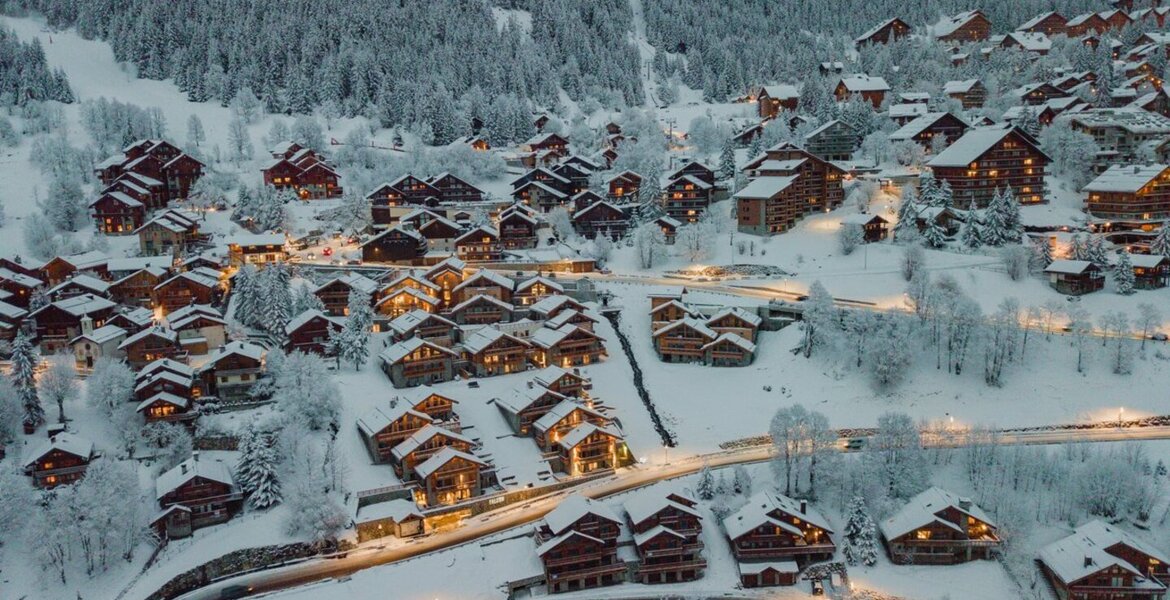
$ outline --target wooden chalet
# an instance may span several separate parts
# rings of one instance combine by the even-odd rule
[[[93,443],[75,434],[62,431],[32,446],[26,455],[23,465],[24,472],[32,478],[32,483],[36,488],[47,489],[76,482],[84,476],[89,464],[96,456]]]
[[[109,286],[109,297],[120,304],[129,306],[148,307],[153,306],[155,287],[170,278],[169,268],[157,266],[146,266],[127,275],[116,279]]]
[[[1052,41],[1046,34],[1037,32],[1026,32],[1016,31],[1005,34],[999,42],[998,48],[1003,49],[1015,49],[1029,54],[1033,57],[1044,56],[1048,54],[1052,46]]]
[[[105,321],[107,325],[115,325],[123,329],[130,334],[135,333],[153,325],[154,323],[154,314],[152,310],[144,307],[133,308],[129,307],[123,307]]]
[[[80,273],[89,274],[104,280],[108,278],[107,266],[109,258],[105,253],[98,251],[92,251],[75,255],[54,257],[40,267],[40,279],[52,286],[58,285],[75,274]]]
[[[528,366],[528,356],[531,347],[530,343],[520,338],[503,332],[493,327],[488,326],[478,330],[463,341],[462,348],[464,357],[472,374],[481,377],[505,374],[526,370]]]
[[[586,404],[572,399],[565,399],[548,409],[539,418],[532,422],[532,426],[530,430],[537,445],[541,450],[546,452],[553,450],[558,441],[579,425],[586,423],[604,426],[609,424],[609,420],[603,415]]]
[[[671,180],[679,179],[686,176],[690,176],[708,184],[714,186],[716,182],[716,176],[714,170],[701,163],[695,161],[691,161],[686,164],[667,177]]]
[[[552,320],[564,312],[569,311],[585,312],[584,305],[570,297],[563,295],[555,294],[542,298],[529,306],[529,317],[535,320]]]
[[[856,94],[866,101],[870,102],[875,109],[879,109],[885,99],[885,95],[890,91],[890,87],[884,78],[861,73],[841,77],[834,88],[834,96],[842,102],[847,100]]]
[[[1109,24],[1099,13],[1086,13],[1070,18],[1066,21],[1064,33],[1071,38],[1077,38],[1089,35],[1100,35],[1109,29]]]
[[[854,41],[855,45],[860,47],[869,44],[888,44],[909,35],[911,31],[911,27],[904,21],[898,17],[894,17],[880,23],[856,38]]]
[[[400,315],[392,320],[389,324],[389,331],[394,342],[399,342],[416,337],[443,347],[453,347],[455,338],[456,323],[440,315],[420,309],[416,309]]]
[[[674,243],[677,235],[678,229],[683,225],[681,221],[667,215],[663,215],[656,218],[654,222],[660,229],[663,235],[664,240],[668,245]]]
[[[536,528],[537,556],[542,561],[547,588],[550,594],[613,585],[623,581],[627,566],[617,555],[617,539],[621,534],[622,520],[606,507],[579,495],[572,495],[556,506]]]
[[[568,193],[541,181],[533,180],[525,183],[514,190],[512,194],[513,200],[531,207],[543,213],[547,213],[558,207],[565,205],[570,197]]]
[[[1114,31],[1118,31],[1132,24],[1133,20],[1127,11],[1115,7],[1114,9],[1098,13],[1109,29]]]
[[[1165,288],[1170,282],[1170,258],[1160,255],[1133,254],[1130,258],[1133,268],[1135,279],[1135,288],[1149,290]]]
[[[51,301],[61,300],[81,295],[88,294],[104,298],[109,298],[110,283],[86,274],[75,274],[45,292],[47,299]]]
[[[738,206],[736,211],[739,231],[759,235],[768,235],[782,233],[791,228],[806,212],[806,199],[801,196],[799,187],[795,185],[800,176],[789,176],[775,177],[769,176],[756,178],[732,196]]]
[[[196,217],[183,211],[169,209],[155,215],[133,232],[139,237],[139,245],[141,253],[146,256],[182,254],[193,245],[203,240]]]
[[[326,355],[331,332],[340,332],[344,325],[344,320],[328,316],[318,310],[308,310],[295,318],[287,324],[285,329],[286,337],[285,350],[290,353],[296,351]]]
[[[0,340],[10,341],[14,339],[23,324],[29,312],[24,309],[6,302],[0,301]]]
[[[585,190],[571,198],[571,206],[570,210],[574,212],[579,211],[592,205],[597,202],[605,201],[605,198],[596,192],[589,190]]]
[[[631,457],[620,433],[612,426],[586,422],[576,426],[556,441],[556,457],[552,464],[554,469],[571,477],[576,477],[613,469],[624,464],[629,464]]]
[[[582,375],[579,369],[568,370],[558,367],[549,367],[540,371],[533,379],[533,384],[563,395],[586,399],[592,386],[591,380]]]
[[[428,424],[405,439],[391,450],[392,463],[399,478],[405,481],[411,481],[419,479],[415,469],[444,448],[449,448],[470,454],[475,447],[475,442],[461,434],[432,424]]]
[[[376,463],[390,463],[392,459],[392,449],[418,431],[431,424],[434,420],[425,413],[414,410],[405,404],[393,405],[388,409],[381,407],[374,408],[359,418],[355,424],[366,446],[372,460]]]
[[[152,192],[148,208],[161,208],[171,201],[186,199],[192,185],[202,176],[204,165],[171,143],[164,140],[145,139],[136,141],[124,148],[122,154],[113,156],[96,165],[95,173],[104,186],[110,186],[119,180],[128,180],[138,183],[148,179],[157,183],[157,191]]]
[[[958,233],[965,218],[958,215],[955,210],[949,207],[931,206],[924,206],[919,209],[914,218],[917,230],[922,233],[933,224],[938,225],[947,236],[953,236]]]
[[[256,382],[264,374],[264,349],[258,345],[242,341],[232,341],[223,346],[200,368],[199,373],[205,395],[214,396],[228,403],[242,402],[246,400]]]
[[[445,447],[414,468],[420,487],[419,493],[415,496],[421,506],[437,506],[454,504],[478,496],[483,492],[481,474],[490,467],[487,463],[466,452],[460,451],[450,447]]]
[[[158,392],[141,401],[136,408],[136,412],[141,415],[144,424],[157,423],[184,423],[192,421],[198,417],[198,413],[195,409],[193,399],[187,396],[181,396],[166,392]]]
[[[451,301],[461,303],[480,295],[489,296],[506,303],[512,303],[515,284],[513,280],[494,271],[483,269],[479,269],[469,274],[457,285],[452,290]]]
[[[1104,287],[1105,276],[1101,268],[1097,265],[1087,261],[1061,259],[1054,261],[1045,268],[1044,272],[1048,279],[1051,287],[1061,293],[1075,296],[1098,291]]]
[[[659,304],[650,310],[651,318],[651,332],[655,332],[665,326],[680,320],[688,318],[695,319],[699,319],[701,314],[693,310],[678,300],[672,300]]]
[[[313,293],[322,302],[326,313],[332,316],[348,316],[349,310],[349,296],[353,293],[363,294],[372,299],[378,291],[378,282],[357,273],[350,273],[343,276],[331,279],[317,287]]]
[[[0,290],[7,294],[4,301],[15,306],[27,309],[33,295],[36,290],[45,286],[45,282],[40,279],[41,275],[38,271],[35,275],[24,272],[20,272],[4,266],[0,268]],[[12,266],[21,267],[17,263]]]
[[[439,216],[427,219],[415,228],[427,240],[428,250],[447,253],[453,252],[455,248],[454,242],[464,231],[464,227],[449,219]]]
[[[533,434],[533,425],[557,406],[566,401],[568,396],[539,384],[535,381],[528,381],[526,387],[511,390],[509,394],[491,400],[517,435],[528,436]]]
[[[100,232],[107,235],[127,235],[138,229],[143,223],[145,216],[146,209],[142,202],[121,191],[108,191],[103,193],[89,203],[89,207],[96,229]]]
[[[1038,558],[1039,565],[1059,598],[1091,600],[1109,600],[1119,598],[1134,600],[1157,600],[1165,597],[1170,576],[1168,569],[1170,558],[1162,550],[1115,526],[1095,520],[1074,529],[1072,534],[1041,549]]]
[[[567,180],[567,182],[555,187],[570,196],[578,194],[588,189],[589,185],[589,180],[592,174],[597,171],[601,167],[590,168],[578,162],[561,162],[551,168],[551,171],[563,179]]]
[[[152,292],[152,304],[165,314],[193,304],[210,305],[218,304],[224,286],[220,279],[218,273],[205,268],[199,268],[194,270],[181,272],[155,286]]]
[[[504,323],[512,321],[516,310],[515,306],[488,295],[476,295],[451,308],[448,315],[459,325],[486,325],[496,323]]]
[[[1033,138],[1016,127],[974,127],[927,163],[937,179],[949,182],[956,205],[965,206],[973,201],[980,207],[987,207],[997,190],[1006,186],[1011,188],[1016,199],[1022,204],[1035,204],[1045,201],[1045,169],[1050,160]]]
[[[450,381],[454,376],[454,362],[458,357],[457,353],[447,347],[441,346],[421,338],[415,337],[395,343],[384,350],[378,355],[382,370],[388,376],[395,387],[402,388]]]
[[[1041,33],[1049,37],[1065,33],[1068,19],[1060,13],[1055,11],[1047,11],[1036,16],[1017,27],[1017,31],[1033,33]]]
[[[179,343],[185,352],[196,355],[207,355],[211,350],[223,347],[226,342],[226,323],[220,311],[208,305],[191,304],[186,307],[173,311],[167,315],[167,321],[169,328],[178,334]]]
[[[621,237],[629,226],[629,219],[626,213],[619,207],[607,201],[599,201],[573,214],[571,218],[574,229],[580,235],[591,240],[599,234],[608,234],[614,241]]]
[[[912,498],[891,517],[881,522],[879,527],[892,561],[898,564],[936,565],[962,563],[977,559],[993,559],[998,552],[1002,543],[996,534],[996,526],[984,511],[967,499],[936,487],[932,487]]]
[[[945,82],[943,90],[948,97],[958,100],[962,105],[964,110],[971,110],[977,108],[981,108],[986,100],[987,95],[987,91],[983,83],[978,79],[970,79],[966,80],[957,80]]]
[[[991,23],[981,10],[972,10],[945,17],[933,26],[933,36],[940,41],[961,44],[984,41],[990,37]]]
[[[386,230],[361,244],[363,262],[380,262],[413,263],[422,258],[428,252],[428,241],[422,234],[416,231],[399,226],[395,226]]]
[[[852,127],[840,120],[831,120],[806,134],[804,140],[806,150],[826,161],[840,160],[845,161],[850,160],[853,154],[860,146],[861,138]]]
[[[438,197],[442,203],[466,203],[479,202],[483,200],[483,191],[450,173],[446,172],[432,177],[427,181],[438,193]]]
[[[1042,82],[1025,85],[1010,91],[1007,94],[1020,99],[1024,105],[1033,106],[1037,106],[1044,105],[1052,100],[1069,97],[1069,93],[1054,85],[1048,82]]]
[[[754,360],[756,345],[752,342],[735,333],[727,332],[720,334],[713,340],[705,344],[701,347],[703,355],[703,361],[705,365],[720,367],[738,367],[750,365]]]
[[[164,359],[185,360],[187,354],[181,347],[177,333],[167,328],[156,326],[139,332],[128,337],[119,344],[119,350],[125,354],[128,364],[134,367],[140,367],[157,360]]]
[[[880,215],[872,214],[858,213],[845,216],[841,221],[842,226],[854,226],[858,227],[862,230],[863,234],[862,240],[866,243],[874,243],[886,239],[889,229],[889,221]]]
[[[910,140],[917,143],[929,153],[935,148],[936,140],[941,138],[943,148],[961,137],[970,127],[965,121],[948,112],[935,112],[925,114],[907,123],[889,135],[890,142]]]
[[[701,553],[704,546],[701,536],[702,514],[694,508],[695,503],[672,493],[679,501],[650,492],[640,492],[623,504],[640,561],[634,573],[634,580],[646,584],[692,581],[702,577],[706,562]]]
[[[302,200],[335,198],[343,196],[343,189],[339,182],[340,176],[321,154],[294,143],[288,146],[288,151],[273,150],[273,160],[261,170],[265,184],[279,189],[290,189]]]
[[[607,199],[612,202],[619,204],[637,200],[639,192],[643,179],[641,175],[631,171],[624,171],[612,177],[605,183],[607,194]]]
[[[685,318],[670,323],[653,332],[654,345],[660,360],[670,363],[695,362],[702,362],[705,358],[704,346],[715,341],[720,335],[700,320],[689,318]]]
[[[506,250],[535,248],[538,244],[537,230],[539,226],[538,220],[519,205],[514,206],[501,213],[498,222],[499,239],[501,248]]]
[[[1170,219],[1170,166],[1163,164],[1144,165],[1112,165],[1082,189],[1088,193],[1085,203],[1085,211],[1095,217],[1120,219],[1153,223]]]
[[[42,352],[51,354],[66,347],[70,341],[83,333],[102,327],[107,319],[113,315],[117,306],[113,301],[90,294],[85,294],[47,304],[31,312],[28,317],[33,321],[37,338]]]
[[[285,245],[287,240],[283,234],[238,234],[227,239],[229,261],[230,265],[237,268],[247,264],[262,266],[270,263],[286,261],[289,257]]]
[[[533,153],[548,152],[558,156],[566,156],[568,152],[569,141],[561,135],[553,133],[541,133],[526,141],[520,145],[522,150]]]
[[[547,297],[564,294],[564,286],[547,277],[539,275],[517,283],[513,295],[513,303],[518,306],[530,306]]]
[[[662,201],[663,209],[668,216],[682,223],[696,223],[710,205],[713,198],[714,186],[692,175],[684,175],[671,181],[666,185]]]
[[[196,529],[225,522],[241,510],[244,496],[235,483],[230,467],[220,460],[201,459],[196,451],[191,457],[158,477],[155,484],[155,494],[161,510],[152,520],[151,525],[162,535],[169,539],[187,537]]]
[[[480,225],[461,235],[454,240],[455,252],[459,259],[466,261],[499,261],[502,257],[502,245],[499,232],[496,228],[485,225]]]
[[[557,366],[565,368],[594,364],[607,356],[603,339],[591,331],[571,324],[566,324],[557,328],[543,327],[536,331],[529,340],[533,347],[532,360],[538,367]]]
[[[798,108],[799,91],[795,85],[783,84],[761,87],[756,96],[759,118],[766,120],[774,118],[783,110],[794,111]]]
[[[765,491],[754,494],[744,506],[724,519],[723,524],[734,556],[741,564],[757,562],[794,561],[801,567],[811,563],[830,559],[834,555],[836,547],[833,537],[834,533],[827,520],[804,500],[796,500],[774,492]]]
[[[455,257],[450,257],[433,266],[424,273],[423,277],[439,287],[439,297],[443,305],[449,305],[453,300],[453,291],[464,279],[465,262]]]
[[[757,340],[757,334],[763,320],[759,315],[738,307],[727,307],[718,311],[706,319],[705,324],[717,333],[733,333],[752,343]]]

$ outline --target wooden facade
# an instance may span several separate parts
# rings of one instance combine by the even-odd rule
[[[980,207],[987,207],[997,190],[1010,187],[1016,199],[1022,204],[1037,204],[1045,201],[1045,171],[1050,159],[1040,149],[1034,139],[1017,128],[991,127],[973,128],[928,163],[937,179],[948,182],[951,187],[955,205],[966,206],[973,202]]]
[[[991,559],[996,556],[1001,546],[996,527],[982,510],[967,499],[933,486],[909,500],[906,506],[881,523],[879,527],[892,561],[897,564],[942,565],[963,563],[978,559]]]

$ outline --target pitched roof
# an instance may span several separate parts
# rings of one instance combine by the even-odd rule
[[[445,447],[414,468],[416,475],[420,478],[424,479],[451,461],[457,459],[461,459],[483,467],[489,466],[485,462],[467,453],[459,451],[451,447]]]
[[[641,546],[647,542],[662,535],[667,535],[683,539],[686,537],[670,528],[661,525],[657,525],[652,528],[642,533],[635,533],[633,537],[636,546]]]
[[[544,516],[544,524],[556,535],[562,534],[571,526],[585,516],[591,514],[620,525],[623,521],[607,506],[578,494],[573,494],[562,501],[551,511]]]
[[[448,349],[418,337],[415,337],[396,343],[381,351],[378,355],[381,359],[389,364],[394,364],[400,361],[411,353],[424,346],[432,349],[453,356],[457,356],[454,352]]]
[[[857,73],[841,77],[840,82],[851,92],[882,91],[886,91],[890,90],[890,86],[883,77],[877,76],[872,76],[862,73]]]
[[[978,16],[983,16],[980,10],[971,10],[956,14],[952,16],[944,16],[939,22],[934,25],[933,30],[935,37],[944,37],[951,34]]]
[[[720,333],[716,339],[706,344],[702,348],[704,350],[715,345],[726,342],[736,345],[746,352],[750,353],[754,353],[756,349],[756,345],[750,341],[735,333],[729,332]]]
[[[171,404],[180,408],[186,409],[190,403],[189,399],[166,391],[157,393],[142,401],[137,405],[136,412],[141,412],[156,402],[161,401]]]
[[[947,81],[944,85],[944,93],[949,95],[950,94],[967,93],[973,89],[975,85],[980,84],[980,79],[969,79],[967,80],[957,80]]]
[[[929,524],[936,522],[961,531],[957,524],[937,516],[942,511],[952,509],[970,516],[992,527],[996,525],[984,511],[971,503],[966,509],[960,505],[969,501],[941,488],[931,487],[915,496],[893,515],[880,523],[879,527],[887,540],[892,540]]]
[[[1054,15],[1059,15],[1059,13],[1052,11],[1046,11],[1048,12],[1043,12],[1017,27],[1017,31],[1024,31],[1030,29],[1039,25],[1046,19]]]
[[[89,459],[93,456],[94,444],[89,440],[69,432],[60,432],[50,438],[42,440],[25,455],[25,466],[31,465],[55,449],[76,456]]]
[[[564,290],[564,286],[557,282],[544,276],[534,276],[517,284],[516,289],[517,292],[528,288],[540,283],[554,291],[562,294]]]
[[[387,408],[379,407],[371,409],[359,417],[356,422],[356,426],[367,436],[373,436],[384,430],[404,415],[409,413],[429,424],[434,420],[428,414],[414,410],[405,404]]]
[[[780,527],[797,536],[803,536],[803,532],[787,523],[770,517],[769,514],[776,511],[800,518],[804,521],[827,532],[832,533],[832,529],[825,518],[814,508],[807,504],[804,513],[800,510],[801,502],[780,494],[766,491],[762,491],[753,495],[744,506],[724,519],[723,525],[730,539],[734,540],[766,522]]]
[[[512,290],[515,284],[513,280],[494,271],[483,269],[479,269],[467,277],[459,284],[453,288],[453,291],[458,291],[466,287],[470,287],[473,285],[482,286],[486,283]]]
[[[604,415],[580,402],[570,399],[565,399],[554,406],[546,413],[532,424],[538,431],[546,431],[553,427],[560,421],[579,410],[588,415],[595,418],[605,420]]]
[[[1073,583],[1107,568],[1118,567],[1143,578],[1145,570],[1109,553],[1107,549],[1118,544],[1124,544],[1164,562],[1168,560],[1162,552],[1122,530],[1095,519],[1075,529],[1072,534],[1045,547],[1039,552],[1039,558],[1063,583]],[[1146,585],[1158,586],[1156,589],[1165,589],[1164,585],[1147,580]]]
[[[997,144],[1017,130],[1013,127],[989,126],[969,129],[966,133],[927,163],[931,167],[964,167],[977,160]],[[1036,151],[1040,152],[1026,136],[1020,135],[1025,142],[1034,147]]]
[[[695,509],[669,499],[655,490],[646,490],[635,494],[623,504],[631,523],[637,524],[669,508],[680,511],[701,519],[701,513]]]
[[[1111,166],[1083,188],[1084,191],[1135,193],[1153,181],[1170,167],[1164,164],[1136,165],[1115,165]]]
[[[451,308],[452,313],[459,312],[477,303],[484,303],[493,304],[499,308],[510,312],[516,309],[513,305],[502,301],[493,296],[482,294],[478,294],[466,300]]]
[[[474,445],[473,441],[462,434],[438,427],[432,424],[428,424],[401,442],[393,448],[392,453],[396,458],[400,459],[415,451],[433,437],[440,436],[463,442],[469,445]]]
[[[71,345],[79,340],[85,339],[99,345],[124,337],[127,333],[124,329],[115,325],[105,325],[96,329],[89,333],[84,333],[70,340]]]
[[[719,337],[719,334],[713,330],[703,321],[692,318],[684,318],[672,322],[654,332],[652,336],[656,338],[677,328],[685,326],[691,328],[705,337],[713,340]]]
[[[580,532],[575,530],[571,530],[547,540],[537,548],[537,557],[542,556],[566,541],[572,538],[577,537],[591,541],[599,545],[605,542],[595,537]]]
[[[856,42],[863,42],[876,34],[886,27],[898,21],[902,21],[899,17],[894,17],[881,22],[863,33],[854,40]]]
[[[800,93],[797,87],[791,84],[778,84],[762,86],[761,90],[770,98],[785,99],[791,99],[798,98]]]
[[[436,320],[453,328],[457,325],[452,321],[442,316],[435,313],[430,313],[421,309],[414,309],[406,313],[400,315],[392,320],[389,325],[394,332],[400,334],[406,334],[412,331],[421,324],[429,320]]]
[[[119,345],[119,349],[124,349],[138,342],[150,337],[156,337],[173,343],[178,341],[178,335],[176,331],[159,326],[147,328],[128,337]]]
[[[1046,273],[1071,274],[1081,274],[1092,267],[1092,263],[1088,261],[1058,259],[1049,264],[1044,271]]]
[[[82,273],[78,273],[56,285],[48,290],[47,294],[51,296],[61,290],[73,285],[77,285],[97,294],[105,294],[110,289],[110,284],[98,278]]]
[[[57,301],[42,307],[31,313],[32,317],[51,306],[57,308],[77,317],[80,317],[116,306],[115,302],[87,293]]]
[[[162,474],[156,479],[156,499],[160,499],[197,477],[225,484],[234,487],[235,483],[229,468],[223,461],[202,459],[196,454]]]
[[[734,198],[751,199],[762,199],[766,200],[774,197],[788,188],[796,181],[797,176],[784,176],[780,177],[768,176],[766,177],[758,177],[754,179],[747,185],[733,195]]]
[[[913,119],[889,135],[889,139],[893,141],[904,140],[908,140],[918,135],[949,115],[951,114],[947,112],[929,112]]]
[[[566,396],[541,385],[534,385],[530,387],[526,386],[512,389],[508,395],[493,399],[495,404],[513,414],[517,414],[545,396],[550,396],[559,401],[565,400]]]
[[[315,318],[319,317],[326,320],[333,325],[339,327],[344,326],[344,321],[338,318],[331,317],[316,309],[310,309],[303,312],[288,323],[285,328],[286,333],[291,333],[302,327]]]
[[[233,355],[237,355],[257,361],[262,360],[265,351],[263,347],[246,341],[234,340],[219,348],[204,367],[205,370],[208,365],[213,365],[223,358]]]

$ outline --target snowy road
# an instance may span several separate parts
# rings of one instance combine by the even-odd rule
[[[343,577],[364,569],[405,560],[468,543],[489,535],[537,521],[554,508],[569,492],[559,492],[530,502],[478,517],[462,527],[423,537],[407,545],[385,548],[372,542],[339,558],[313,560],[282,568],[234,577],[181,596],[181,600],[216,600],[221,590],[229,586],[247,585],[256,593],[273,592],[331,578]],[[703,467],[719,467],[767,461],[772,457],[772,446],[755,446],[684,458],[675,462],[651,467],[635,467],[572,490],[595,500],[662,481],[696,473]],[[1135,427],[1021,432],[1004,432],[1000,438],[1001,445],[1028,445],[1170,439],[1170,427]],[[941,439],[926,444],[937,447],[954,446],[955,440]],[[843,438],[838,446],[845,448]]]

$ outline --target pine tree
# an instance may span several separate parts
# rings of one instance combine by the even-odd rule
[[[1104,267],[1109,264],[1108,257],[1104,245],[1104,237],[1101,235],[1092,235],[1086,246],[1086,250],[1089,261],[1099,266]]]
[[[1155,237],[1150,244],[1150,254],[1170,257],[1170,223],[1164,223],[1159,229]]]
[[[964,248],[971,250],[976,250],[982,246],[983,242],[974,201],[972,200],[970,204],[966,219],[962,225],[960,233],[960,241]]]
[[[754,136],[749,144],[748,153],[749,160],[758,157],[763,154],[763,135],[761,131],[761,134]]]
[[[1038,270],[1042,270],[1051,265],[1054,260],[1051,245],[1047,239],[1041,239],[1036,242],[1033,247],[1036,258]]]
[[[1122,249],[1117,249],[1117,260],[1113,268],[1112,274],[1118,293],[1124,295],[1132,295],[1135,291],[1135,276],[1131,259],[1129,253]]]
[[[1008,239],[1008,234],[1006,230],[1006,226],[1003,220],[1004,212],[1001,208],[1003,197],[999,189],[997,188],[988,207],[984,212],[984,218],[982,234],[983,242],[988,245],[998,247],[1006,243]]]
[[[872,520],[867,517],[866,522],[861,534],[858,538],[857,548],[860,560],[865,566],[872,566],[876,564],[878,559],[878,553],[875,526]]]
[[[698,481],[696,485],[696,494],[703,500],[711,500],[715,497],[714,480],[711,471],[706,465],[700,470]]]
[[[291,274],[283,263],[271,264],[261,272],[259,288],[260,292],[259,296],[262,300],[260,321],[259,326],[271,334],[282,337],[287,323],[291,320],[292,296],[290,284]]]
[[[1024,234],[1024,230],[1019,201],[1015,196],[1011,187],[1006,187],[1001,197],[1000,210],[1002,214],[1002,219],[1008,239],[1007,241],[1011,243],[1018,243]]]
[[[260,273],[254,264],[246,264],[238,270],[234,278],[233,295],[235,299],[234,304],[234,317],[241,323],[248,326],[256,326],[258,319],[258,311],[261,304],[260,293]]]
[[[266,509],[281,502],[281,488],[277,473],[277,462],[272,435],[266,432],[258,431],[253,425],[249,425],[241,438],[239,449],[240,455],[235,471],[236,479],[243,492],[249,496],[249,501],[252,506],[259,509]]]
[[[931,219],[923,234],[923,240],[930,248],[940,248],[944,246],[946,242],[946,234],[936,219]]]
[[[919,178],[918,193],[919,202],[926,206],[938,206],[940,201],[939,194],[939,182],[934,176],[932,171],[927,170],[922,173]]]
[[[11,374],[12,382],[19,395],[24,412],[23,423],[25,427],[35,429],[45,422],[45,412],[41,404],[37,390],[35,369],[39,361],[39,353],[26,332],[22,329],[18,333],[13,343],[11,360],[12,366]]]
[[[898,208],[897,219],[893,230],[895,242],[903,243],[912,229],[916,235],[917,230],[916,220],[919,209],[917,202],[918,197],[912,188],[908,187],[904,191]]]
[[[1090,254],[1084,237],[1081,233],[1073,234],[1070,244],[1069,255],[1070,260],[1085,261],[1090,260]]]
[[[724,179],[729,179],[734,177],[736,171],[735,154],[735,147],[732,138],[728,137],[724,142],[722,146],[718,171],[719,178]]]

